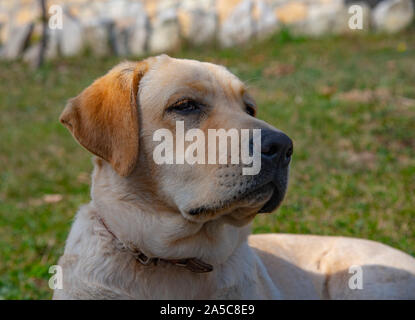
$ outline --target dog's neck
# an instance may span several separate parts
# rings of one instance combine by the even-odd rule
[[[221,218],[204,223],[198,223],[187,220],[179,212],[175,212],[162,204],[155,202],[151,194],[147,193],[146,186],[140,187],[140,183],[134,178],[133,182],[128,178],[122,178],[113,171],[110,166],[102,163],[95,166],[92,182],[91,194],[93,203],[99,215],[104,221],[116,238],[123,242],[132,244],[148,257],[168,260],[177,259],[196,258],[214,266],[225,262],[241,244],[245,242],[250,231],[250,226],[237,227],[226,224]]]
[[[155,257],[149,257],[144,254],[141,250],[130,243],[125,243],[120,240],[116,236],[107,225],[102,217],[97,213],[96,220],[103,226],[106,231],[112,238],[114,243],[115,243],[114,247],[121,251],[125,251],[134,257],[136,261],[144,266],[148,266],[152,265],[157,266],[159,262],[167,263],[190,271],[196,273],[204,273],[213,271],[213,266],[204,262],[199,259],[192,257],[193,258],[175,259],[166,259]]]

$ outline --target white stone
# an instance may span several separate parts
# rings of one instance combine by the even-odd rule
[[[172,8],[172,9],[165,10],[159,13],[155,19],[152,26],[149,47],[150,53],[159,53],[173,50],[179,45],[180,41],[180,28],[176,12],[176,10]]]
[[[219,41],[221,45],[225,47],[229,47],[245,43],[253,36],[254,32],[254,23],[252,17],[253,2],[250,0],[244,0],[234,8],[231,14],[226,19],[222,24],[219,29]]]
[[[115,53],[120,56],[125,56],[129,54],[128,50],[129,32],[132,23],[127,24],[121,20],[120,21],[116,21],[113,27],[111,35],[111,42]]]
[[[186,9],[189,10],[198,10],[209,11],[214,10],[215,2],[215,0],[182,0],[180,3],[180,8]]]
[[[2,57],[9,59],[15,59],[19,58],[22,54],[29,40],[34,28],[34,23],[27,23],[27,24],[17,27],[12,28],[10,31],[10,35],[7,42],[4,45],[1,52]]]
[[[100,17],[110,19],[116,20],[122,18],[134,16],[138,10],[142,10],[142,6],[141,3],[133,3],[127,0],[112,0],[105,3],[99,7],[100,13]]]
[[[6,23],[5,22],[1,22],[0,20],[0,47],[3,43],[3,32],[5,31],[3,31],[5,28]]]
[[[179,6],[180,2],[181,1],[175,0],[159,0],[158,3],[157,9],[159,13],[164,11],[166,10],[175,9]]]
[[[36,43],[27,49],[24,53],[23,57],[23,61],[27,63],[32,66],[35,66],[39,58],[41,50],[41,45],[40,43]]]
[[[45,58],[48,59],[52,59],[56,58],[59,54],[59,48],[60,30],[47,28],[47,33],[48,31],[47,40],[47,44],[45,54]]]
[[[269,4],[261,0],[257,0],[256,3],[257,17],[254,17],[255,23],[255,33],[258,38],[264,38],[269,34],[275,31],[278,27],[278,23],[277,18]]]
[[[113,0],[96,7],[95,9],[103,19],[108,20],[113,22],[112,27],[109,33],[110,43],[114,52],[118,55],[123,56],[134,54],[136,56],[145,54],[146,45],[148,34],[148,19],[143,4],[139,1],[134,2],[126,0]]]
[[[106,2],[94,2],[90,5],[93,6],[93,11],[96,12],[97,18],[106,21],[122,22],[123,21],[131,21],[144,14],[145,14],[145,9],[142,3],[137,1],[133,2],[130,0],[113,0]]]
[[[414,16],[414,6],[412,0],[386,0],[381,2],[374,8],[372,16],[374,25],[376,30],[389,33],[394,33],[399,31],[403,29],[409,25],[412,21]]]
[[[95,19],[84,26],[84,32],[85,44],[95,55],[100,56],[105,56],[110,54],[112,50],[110,44],[110,35],[112,27],[112,21],[105,19]]]
[[[141,56],[145,54],[148,37],[149,20],[145,12],[146,11],[141,11],[139,15],[136,17],[135,22],[130,31],[130,35],[129,39],[128,44],[129,53],[135,56]]]
[[[344,1],[336,0],[329,3],[323,4],[314,4],[309,6],[308,13],[306,19],[303,23],[299,23],[299,28],[300,33],[307,35],[314,36],[320,36],[325,34],[332,33],[337,19],[343,14],[345,8]]]
[[[210,11],[206,11],[202,9],[192,9],[194,10],[184,11],[189,19],[189,26],[187,26],[188,30],[184,33],[182,29],[182,35],[191,43],[197,45],[208,44],[214,42],[216,37],[218,20],[216,13],[212,10]]]
[[[67,56],[72,56],[77,55],[81,53],[84,47],[84,41],[83,37],[84,37],[83,29],[79,21],[74,17],[65,11],[64,10],[63,17],[63,26],[62,30],[60,30],[59,34],[60,40],[59,38],[60,48],[61,54],[66,57]]]

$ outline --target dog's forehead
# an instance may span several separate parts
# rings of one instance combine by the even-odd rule
[[[156,98],[162,103],[168,100],[168,97],[180,91],[184,92],[187,90],[197,91],[203,95],[230,96],[241,96],[245,91],[245,86],[239,79],[224,67],[216,64],[187,59],[180,59],[172,58],[164,55],[155,58],[148,71],[140,83],[140,92],[144,99]]]

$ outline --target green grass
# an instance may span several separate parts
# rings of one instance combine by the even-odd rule
[[[225,65],[248,84],[260,107],[259,116],[289,134],[294,140],[295,150],[288,193],[283,205],[275,214],[255,218],[254,232],[309,233],[327,235],[341,235],[374,239],[415,254],[415,32],[411,31],[397,36],[370,35],[314,40],[293,37],[284,32],[262,43],[255,44],[248,48],[219,50],[206,48],[183,50],[174,56],[211,61]],[[65,128],[59,124],[57,119],[67,99],[72,97],[118,62],[117,58],[99,59],[87,56],[81,58],[62,60],[51,63],[35,72],[20,63],[0,63],[0,299],[46,299],[51,297],[51,291],[48,287],[48,267],[56,263],[63,250],[65,240],[78,207],[89,200],[88,174],[92,168],[89,154],[77,145]],[[48,194],[63,195],[61,202],[49,203],[43,197]]]

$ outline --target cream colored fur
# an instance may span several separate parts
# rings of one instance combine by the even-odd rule
[[[113,151],[95,145],[97,138],[78,136],[95,128],[82,127],[84,131],[74,132],[74,121],[85,121],[78,115],[73,117],[74,108],[88,108],[89,99],[99,99],[93,94],[86,97],[82,95],[65,109],[65,123],[78,141],[93,153],[103,150],[96,160],[92,179],[91,202],[80,209],[76,216],[59,264],[63,269],[63,289],[56,289],[53,299],[415,299],[415,259],[404,253],[379,243],[352,238],[277,234],[250,235],[250,223],[266,199],[240,201],[228,210],[218,211],[202,218],[188,216],[185,210],[191,206],[217,201],[232,190],[218,190],[215,182],[218,178],[214,168],[184,166],[180,168],[154,166],[151,156],[154,145],[151,136],[156,128],[171,127],[174,122],[162,113],[174,95],[201,95],[213,105],[222,106],[210,114],[205,127],[270,127],[262,121],[247,116],[241,109],[245,88],[239,80],[222,67],[190,60],[181,60],[160,56],[145,61],[146,69],[141,63],[138,95],[140,136],[138,157],[133,150],[127,150],[128,159],[117,158],[116,165],[107,159],[114,159]],[[162,261],[156,266],[144,266],[137,262],[131,254],[117,248],[117,242],[97,218],[102,218],[118,239],[127,244],[131,243],[150,257],[169,259],[196,257],[212,265],[215,269],[209,273],[197,274]],[[138,67],[130,63],[119,66],[107,76],[104,84],[94,84],[109,86],[112,80],[122,79],[125,88]],[[356,265],[362,267],[363,289],[351,290],[349,268]],[[121,127],[115,130],[129,130]]]

